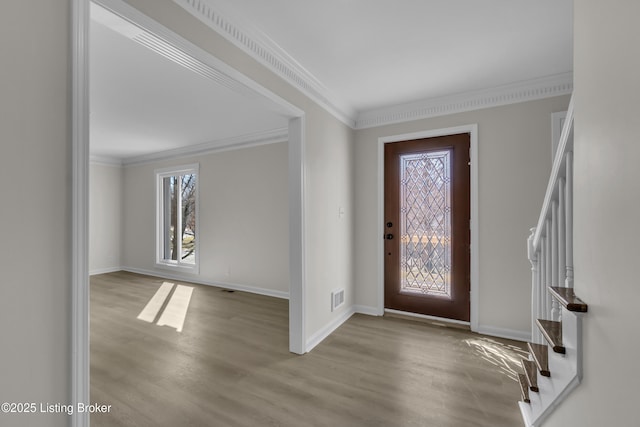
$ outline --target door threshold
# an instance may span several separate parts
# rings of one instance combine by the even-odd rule
[[[470,322],[428,315],[384,308],[384,316],[386,316],[409,320],[419,321],[437,326],[446,327],[452,327],[466,330],[470,330]]]

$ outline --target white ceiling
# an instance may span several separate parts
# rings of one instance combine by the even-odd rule
[[[174,62],[131,39],[131,35],[140,33],[139,29],[92,3],[90,33],[90,138],[91,154],[95,157],[123,160],[188,146],[199,145],[286,128],[288,120],[285,116],[265,107],[265,102],[256,102],[255,96],[229,88],[190,70]]]
[[[245,32],[273,49],[307,75],[333,105],[352,117],[372,110],[453,95],[469,93],[572,72],[572,0],[314,0],[201,0]],[[91,154],[123,159],[186,146],[286,128],[287,118],[278,110],[193,72],[131,40],[131,29],[98,6],[92,5],[91,46]],[[191,1],[175,0],[184,6]]]
[[[326,87],[337,104],[345,104],[358,112],[414,101],[480,90],[572,71],[572,0],[269,0],[202,0],[252,32],[268,37],[314,76]]]

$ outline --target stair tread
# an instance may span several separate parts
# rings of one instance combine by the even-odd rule
[[[537,374],[535,362],[526,359],[522,359],[521,363],[523,367],[527,383],[531,391],[535,392],[539,392],[537,381]]]
[[[518,378],[521,391],[521,395],[522,399],[525,403],[530,403],[529,392],[529,390],[526,378],[524,374],[518,374]]]
[[[569,311],[586,313],[588,310],[588,305],[578,298],[575,294],[573,288],[557,287],[551,287],[550,285],[549,290],[552,296]]]
[[[538,319],[536,322],[543,335],[555,353],[565,354],[566,350],[562,342],[562,323],[560,322]]]
[[[543,376],[550,377],[550,373],[548,365],[548,346],[539,344],[532,343],[528,343],[528,347],[530,354],[531,354],[540,374]]]

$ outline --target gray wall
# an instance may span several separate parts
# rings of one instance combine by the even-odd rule
[[[122,265],[122,231],[123,227],[122,220],[122,192],[123,188],[121,167],[96,163],[91,163],[90,168],[90,218],[89,222],[90,230],[89,243],[90,241],[89,268],[90,274],[98,274],[113,271],[118,271]]]
[[[0,402],[37,402],[68,403],[70,395],[70,335],[71,291],[70,284],[71,184],[70,145],[69,2],[62,0],[53,2],[32,1],[0,2],[0,50],[3,56],[0,77],[0,178],[3,183],[0,207],[0,233],[3,243],[0,250],[0,269],[3,279],[0,289],[0,346]],[[67,415],[7,415],[0,413],[0,426],[67,426],[69,419]]]
[[[200,156],[124,167],[123,218],[123,267],[161,275],[174,273],[155,266],[155,222],[156,208],[155,169],[194,163],[199,163],[199,179],[200,273],[196,276],[180,274],[185,277],[212,284],[228,284],[252,287],[254,291],[285,297],[289,292],[288,147],[286,142],[214,153]]]

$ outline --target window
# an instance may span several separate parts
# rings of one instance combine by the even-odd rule
[[[156,170],[157,200],[157,222],[156,261],[157,265],[164,267],[184,269],[197,273],[198,265],[198,246],[199,242],[198,233],[198,163],[175,168]]]

